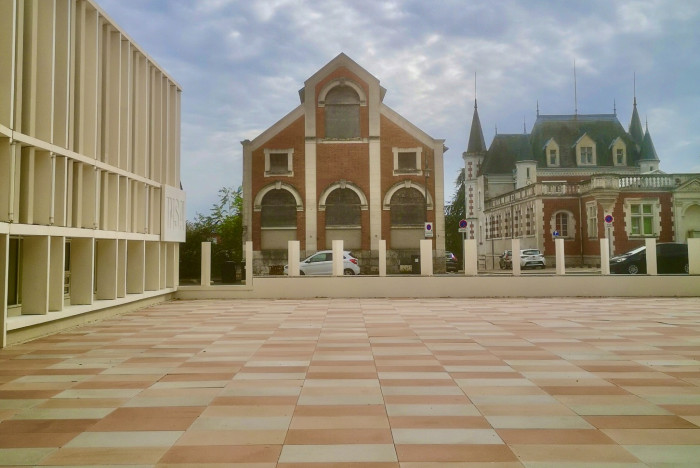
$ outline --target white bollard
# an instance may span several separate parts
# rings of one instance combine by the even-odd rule
[[[378,247],[378,256],[379,276],[381,277],[386,276],[386,239],[380,239]]]
[[[288,276],[299,276],[300,272],[300,241],[294,240],[290,240],[288,243]]]
[[[520,265],[521,256],[520,239],[512,239],[511,243],[512,255],[511,257],[512,261],[512,274],[515,276],[519,276],[521,273],[521,263]]]
[[[433,274],[432,244],[432,239],[421,239],[420,242],[420,250],[421,272],[421,276],[432,276]]]
[[[344,267],[343,250],[343,240],[333,240],[332,243],[333,258],[332,263],[332,272],[333,276],[342,276]]]
[[[207,287],[211,285],[211,242],[202,242],[201,247],[201,274],[200,278],[202,287]]]
[[[466,239],[463,246],[464,258],[463,262],[464,274],[467,276],[476,276],[478,272],[478,261],[477,244],[476,239]]]
[[[600,241],[600,253],[601,275],[610,275],[610,268],[609,245],[609,239],[603,237]]]
[[[555,238],[556,263],[556,275],[565,275],[565,247],[563,238]]]
[[[646,259],[647,275],[657,275],[658,270],[657,269],[656,243],[656,238],[645,238],[646,254]]]
[[[688,241],[689,265],[689,274],[694,275],[700,275],[700,238],[689,238]]]

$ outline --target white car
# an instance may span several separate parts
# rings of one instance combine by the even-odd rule
[[[529,268],[529,267],[536,268],[538,267],[544,269],[546,265],[545,259],[541,252],[537,249],[524,249],[520,251],[520,264],[522,269]]]
[[[316,253],[301,261],[299,267],[301,275],[332,275],[332,262],[333,254],[332,250],[324,250]],[[360,275],[360,268],[357,259],[353,257],[351,251],[344,251],[343,275]],[[284,275],[288,275],[288,265],[284,265]]]

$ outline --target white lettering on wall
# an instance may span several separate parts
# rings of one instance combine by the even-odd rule
[[[186,233],[186,213],[185,209],[186,203],[186,199],[185,192],[166,185],[163,191],[163,205],[164,212],[162,218],[163,222],[162,231],[162,240],[170,242],[184,242]]]

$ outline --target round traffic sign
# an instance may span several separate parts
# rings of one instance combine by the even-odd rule
[[[613,216],[611,215],[606,215],[604,218],[605,222],[608,223],[612,223],[613,221]]]
[[[459,227],[462,228],[466,228],[467,226],[467,221],[463,219],[459,221]]]

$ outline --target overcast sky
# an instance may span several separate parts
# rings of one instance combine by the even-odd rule
[[[574,110],[574,60],[576,64],[578,113],[612,113],[616,101],[618,119],[628,129],[632,110],[634,72],[638,107],[643,124],[646,118],[664,172],[700,172],[700,0],[644,0],[528,1],[394,0],[96,0],[106,13],[182,86],[182,184],[187,193],[188,217],[208,212],[220,187],[242,185],[242,140],[254,138],[300,104],[298,92],[305,80],[342,51],[375,76],[387,91],[383,102],[433,137],[446,139],[445,167],[446,203],[452,198],[454,180],[462,163],[473,111],[476,73],[479,113],[488,146],[497,127],[499,133],[522,133],[524,123],[529,133],[535,119],[538,100],[541,114],[572,114]]]

